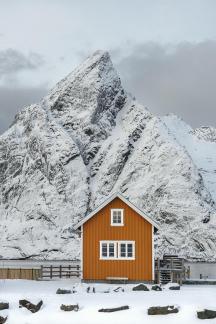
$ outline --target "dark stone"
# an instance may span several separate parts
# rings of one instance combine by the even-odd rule
[[[127,306],[123,306],[115,308],[111,308],[99,309],[98,312],[109,312],[107,313],[114,312],[124,310],[130,309],[129,308],[129,306],[125,305]]]
[[[2,303],[4,302],[0,303],[0,310],[10,309],[9,308],[9,303]]]
[[[197,317],[200,319],[211,319],[216,318],[216,311],[206,309],[203,311],[197,311]]]
[[[151,289],[155,291],[162,291],[162,288],[158,285],[153,285]]]
[[[72,305],[66,305],[62,304],[60,307],[61,310],[66,311],[76,311],[76,313],[79,309],[79,305],[78,304]]]
[[[71,290],[62,289],[58,288],[56,292],[56,294],[71,294],[72,293]]]
[[[120,292],[118,291],[124,292],[124,289],[122,287],[118,287],[112,291],[116,292]]]
[[[132,290],[135,291],[149,291],[148,287],[147,286],[143,284],[140,284],[134,287],[133,288]]]
[[[0,324],[4,324],[6,322],[8,317],[4,317],[0,316]]]
[[[174,286],[170,286],[169,289],[170,290],[180,290],[180,285],[176,286],[175,284]]]
[[[179,309],[177,307],[173,306],[153,306],[155,307],[150,307],[148,310],[148,315],[165,315],[173,313],[178,313],[179,311]]]
[[[43,301],[42,300],[37,304],[36,305],[27,300],[23,299],[25,300],[19,300],[19,305],[20,309],[22,307],[28,308],[27,309],[33,313],[34,313],[38,312],[43,304]]]

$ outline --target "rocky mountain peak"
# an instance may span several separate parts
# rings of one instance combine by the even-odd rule
[[[216,142],[216,128],[209,126],[210,127],[206,127],[202,126],[204,127],[197,128],[194,130],[194,134],[200,139],[203,140],[210,142]]]
[[[73,224],[97,206],[108,196],[118,190],[140,208],[148,213],[161,224],[161,230],[157,237],[157,255],[164,253],[174,253],[189,258],[196,258],[202,260],[215,260],[216,239],[215,235],[216,225],[215,213],[216,191],[216,153],[215,143],[204,143],[195,136],[191,127],[175,116],[160,118],[153,115],[141,105],[127,95],[122,87],[120,79],[107,52],[97,51],[65,78],[56,85],[40,103],[25,108],[17,115],[11,128],[0,137],[0,229],[1,239],[0,256],[5,257],[24,258],[29,257],[55,259],[79,258],[79,238],[73,229]]]

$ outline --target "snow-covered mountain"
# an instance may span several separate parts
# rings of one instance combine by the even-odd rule
[[[56,86],[39,104],[26,107],[16,115],[13,125],[0,138],[0,229],[1,237],[0,256],[6,258],[33,257],[55,259],[71,259],[79,256],[79,239],[72,226],[113,192],[119,191],[161,224],[161,230],[157,237],[157,254],[168,253],[176,253],[190,259],[215,260],[216,240],[216,130],[212,128],[203,128],[194,130],[177,117],[172,115],[161,118],[153,115],[143,106],[129,96],[123,89],[118,75],[114,68],[107,52],[97,51],[73,72],[60,82]]]

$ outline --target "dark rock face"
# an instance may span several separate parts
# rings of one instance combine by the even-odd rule
[[[37,304],[36,305],[27,300],[19,300],[19,307],[22,308],[20,307],[25,307],[27,309],[31,312],[34,313],[38,312],[41,308],[42,304],[43,306],[43,302],[42,300]]]
[[[133,288],[132,290],[135,291],[149,291],[148,287],[147,286],[143,284],[140,284],[134,287]]]
[[[0,310],[10,309],[9,308],[9,303],[0,303]]]
[[[62,304],[60,307],[61,310],[66,311],[76,311],[76,313],[79,309],[79,305],[78,304],[72,305],[66,305]]]
[[[70,294],[73,292],[70,290],[62,289],[58,288],[56,292],[56,294]]]
[[[200,319],[211,319],[216,318],[216,311],[206,309],[203,311],[197,311],[197,317]]]
[[[178,313],[179,311],[179,309],[177,307],[173,306],[153,306],[155,307],[150,307],[148,310],[148,315],[165,315],[174,313]]]
[[[12,126],[0,138],[0,224],[1,238],[0,255],[4,258],[25,258],[34,256],[45,259],[79,259],[79,238],[73,229],[73,225],[99,205],[110,195],[118,191],[153,218],[162,226],[157,236],[157,256],[164,254],[180,254],[185,257],[207,260],[215,260],[216,240],[215,232],[216,228],[214,186],[215,154],[210,154],[207,159],[212,167],[210,173],[197,165],[183,143],[176,139],[174,131],[167,126],[178,124],[176,121],[156,117],[124,91],[119,77],[111,61],[108,53],[100,51],[91,56],[79,67],[56,85],[40,103],[26,107],[18,113]],[[204,177],[211,173],[210,180]],[[181,131],[184,127],[179,126]]]

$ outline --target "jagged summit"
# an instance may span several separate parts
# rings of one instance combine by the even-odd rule
[[[73,225],[103,201],[106,196],[118,191],[140,208],[149,212],[162,227],[157,240],[157,254],[168,253],[176,253],[188,258],[198,258],[202,260],[215,260],[216,236],[215,204],[216,198],[216,181],[214,167],[216,163],[216,143],[212,142],[207,145],[199,145],[203,140],[199,139],[190,126],[175,116],[160,118],[155,116],[125,93],[118,75],[107,52],[97,51],[65,78],[56,85],[39,104],[24,108],[17,115],[11,128],[0,137],[0,227],[1,239],[0,256],[7,258],[29,257],[55,259],[71,259],[79,256],[79,238],[73,230]]]

